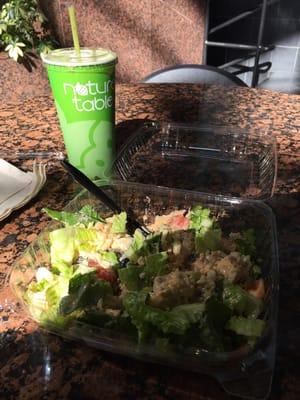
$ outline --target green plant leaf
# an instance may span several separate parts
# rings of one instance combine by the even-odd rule
[[[5,2],[0,11],[0,48],[4,50],[7,45],[13,46],[7,50],[10,57],[19,62],[23,58],[26,56],[27,52],[35,49],[39,52],[39,47],[45,39],[47,42],[47,48],[55,47],[57,43],[51,35],[49,34],[45,16],[39,7],[37,0],[10,0]],[[20,46],[20,42],[24,44],[24,46]]]

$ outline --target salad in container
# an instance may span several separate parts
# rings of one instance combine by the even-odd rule
[[[278,273],[275,223],[271,211],[261,202],[213,196],[194,192],[118,181],[104,189],[118,202],[124,211],[115,215],[101,203],[84,191],[72,201],[65,210],[43,209],[53,221],[12,268],[10,284],[32,317],[45,329],[66,337],[84,341],[92,346],[150,361],[174,365],[187,369],[202,371],[216,377],[230,393],[250,398],[266,398],[270,388],[275,353]],[[129,210],[151,232],[146,236],[138,229],[131,235],[127,230],[127,215],[125,210]],[[257,383],[263,374],[262,384]]]

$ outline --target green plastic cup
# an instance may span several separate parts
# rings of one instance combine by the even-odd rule
[[[53,94],[68,157],[70,163],[79,169],[92,180],[108,180],[114,155],[115,98],[115,65],[117,61],[117,55],[111,51],[100,48],[93,49],[89,48],[81,48],[79,56],[73,48],[54,50],[41,56],[47,68],[50,84]]]

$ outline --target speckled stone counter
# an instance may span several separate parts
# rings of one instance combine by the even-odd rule
[[[78,189],[54,161],[49,160],[47,183],[38,196],[22,208],[0,223],[0,389],[0,399],[161,399],[230,399],[214,380],[199,374],[179,371],[172,368],[148,364],[100,351],[44,333],[24,314],[18,301],[11,292],[5,279],[13,263],[48,223],[47,217],[40,212],[42,207],[62,208],[74,195]],[[299,299],[300,267],[300,97],[246,88],[226,88],[195,85],[119,85],[117,89],[117,144],[121,144],[144,119],[172,121],[203,121],[213,123],[232,124],[277,134],[279,154],[278,180],[275,196],[268,202],[276,214],[280,257],[280,294],[277,359],[271,399],[293,400],[300,399],[300,304]],[[8,104],[0,110],[0,151],[10,155],[16,150],[45,150],[63,151],[63,144],[52,99],[47,96],[25,100],[22,104]]]

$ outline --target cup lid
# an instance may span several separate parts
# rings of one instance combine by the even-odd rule
[[[117,61],[117,54],[110,50],[102,48],[86,48],[84,47],[80,49],[80,55],[77,54],[74,48],[68,48],[56,49],[51,51],[47,53],[42,53],[41,57],[44,63],[52,65],[60,66],[73,67],[79,66],[104,65],[118,62]]]

